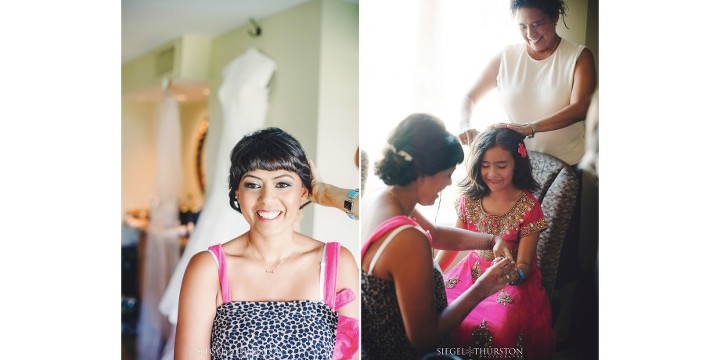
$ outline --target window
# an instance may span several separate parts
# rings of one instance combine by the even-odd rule
[[[417,112],[429,113],[442,119],[450,132],[457,133],[461,106],[464,96],[477,79],[491,57],[499,53],[503,46],[522,41],[513,23],[508,3],[503,1],[456,0],[452,1],[434,0],[423,1],[364,2],[360,9],[360,124],[361,147],[367,152],[370,167],[365,191],[372,191],[384,185],[374,174],[373,169],[391,129],[409,114]],[[456,217],[453,204],[457,196],[457,186],[449,186],[434,206],[418,207],[419,211],[438,224],[454,225]],[[493,123],[505,120],[494,91],[482,99],[475,108],[472,124],[476,128],[481,129]],[[455,185],[466,175],[465,164],[460,164],[453,175]]]

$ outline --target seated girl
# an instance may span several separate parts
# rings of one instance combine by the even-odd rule
[[[522,135],[512,130],[500,128],[492,128],[483,133],[472,144],[468,165],[468,176],[461,184],[461,197],[456,201],[457,227],[501,236],[510,248],[516,261],[514,271],[508,276],[509,284],[497,293],[486,298],[476,306],[453,333],[454,345],[460,347],[487,348],[507,348],[522,354],[525,359],[550,359],[554,351],[554,339],[549,301],[541,284],[541,274],[537,266],[536,249],[540,232],[547,227],[540,204],[530,191],[539,186],[532,177],[530,164]],[[444,275],[448,302],[452,304],[486,272],[497,259],[488,250],[473,250]],[[457,255],[456,251],[439,251],[436,258],[442,269],[447,269]]]

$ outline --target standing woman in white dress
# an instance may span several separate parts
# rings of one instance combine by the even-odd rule
[[[491,60],[465,98],[460,125],[461,132],[459,136],[462,143],[468,145],[479,132],[469,126],[475,104],[491,90],[497,87],[499,100],[507,116],[507,122],[497,123],[494,127],[508,127],[528,137],[525,141],[528,149],[552,155],[571,165],[577,165],[584,153],[584,123],[596,84],[596,76],[593,53],[587,48],[562,38],[555,32],[559,20],[565,16],[566,6],[563,0],[511,0],[509,4],[524,42],[506,47]]]

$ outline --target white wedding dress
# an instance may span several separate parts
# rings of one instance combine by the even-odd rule
[[[195,228],[177,265],[160,304],[160,311],[167,316],[172,325],[177,323],[178,302],[182,278],[190,258],[197,253],[206,250],[212,245],[229,241],[247,231],[249,227],[241,214],[230,207],[228,198],[229,188],[228,182],[231,150],[243,136],[264,126],[268,97],[267,85],[276,68],[275,61],[260,53],[255,48],[249,48],[246,52],[228,64],[223,71],[224,80],[219,90],[219,98],[222,106],[224,118],[222,125],[222,132],[213,181],[208,188],[206,200]],[[170,337],[163,359],[172,359],[174,338]],[[219,131],[219,123],[211,120],[211,129],[215,127]]]

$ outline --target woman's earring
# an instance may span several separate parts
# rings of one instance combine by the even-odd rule
[[[241,209],[240,208],[239,203],[237,199],[237,193],[234,193],[233,189],[232,191],[231,189],[228,195],[229,195],[229,203],[231,207],[241,213],[242,213]]]

